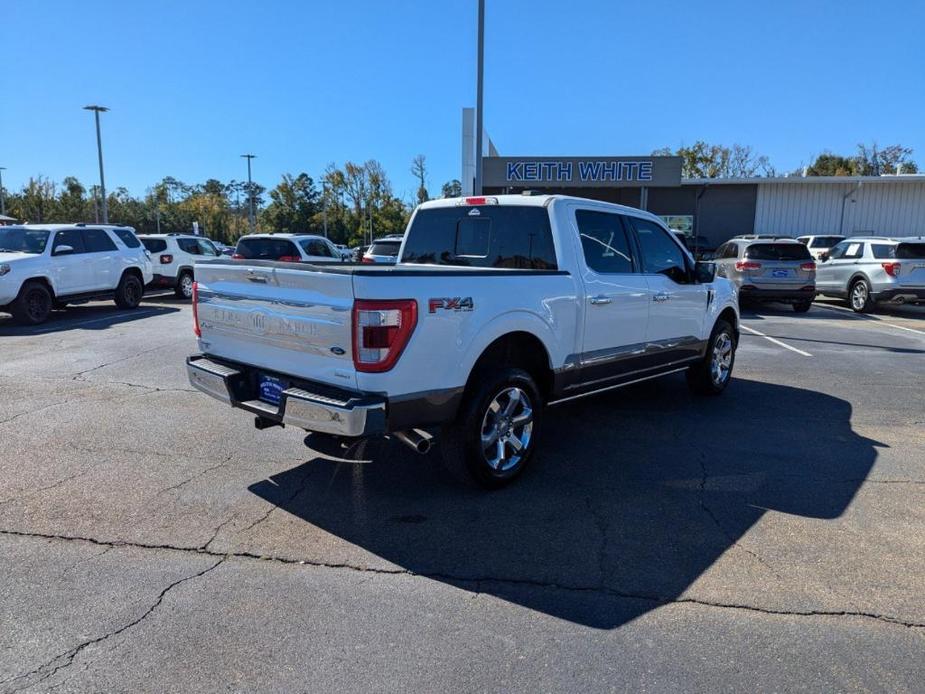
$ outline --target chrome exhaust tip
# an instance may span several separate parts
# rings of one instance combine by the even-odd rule
[[[396,432],[392,435],[398,440],[419,454],[424,455],[430,451],[433,443],[433,437],[429,434],[421,430],[413,429],[408,431]]]

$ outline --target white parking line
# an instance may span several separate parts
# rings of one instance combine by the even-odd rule
[[[777,345],[806,357],[812,357],[813,355],[802,350],[798,349],[779,340],[747,326],[745,325],[740,325],[741,328],[750,332],[757,336],[759,336]]]
[[[921,335],[925,335],[925,331],[915,329],[891,323],[869,315],[859,314],[848,308],[828,305],[822,305],[817,303],[813,306],[824,309],[847,313],[852,317],[861,320],[866,320],[878,323],[891,327]]]

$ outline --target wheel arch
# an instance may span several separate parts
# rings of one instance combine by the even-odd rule
[[[554,381],[554,373],[549,351],[545,343],[535,333],[525,330],[513,330],[494,338],[490,343],[483,348],[471,367],[465,388],[466,395],[471,391],[479,373],[491,368],[500,367],[521,368],[529,373],[536,382],[543,397],[548,398],[552,392]]]
[[[23,281],[20,287],[20,291],[28,282],[37,282],[42,284],[50,291],[53,300],[57,295],[53,284],[49,278],[40,274],[39,276],[31,277]]]

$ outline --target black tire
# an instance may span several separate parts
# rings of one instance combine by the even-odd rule
[[[64,310],[68,307],[68,303],[64,301],[54,300],[53,303],[53,310]]]
[[[693,392],[703,395],[718,395],[724,391],[730,381],[734,365],[737,345],[734,331],[731,325],[725,320],[719,320],[714,327],[708,342],[706,354],[703,359],[688,369],[687,375],[688,384]]]
[[[143,285],[141,280],[134,274],[126,271],[123,275],[116,290],[114,300],[118,307],[124,309],[134,309],[140,304],[143,294]]]
[[[798,313],[804,313],[808,312],[812,304],[811,300],[804,301],[793,303],[793,310]]]
[[[875,303],[871,297],[870,285],[865,279],[860,278],[851,283],[849,290],[848,302],[851,309],[858,313],[869,313],[874,309]]]
[[[193,272],[184,269],[179,275],[175,289],[175,294],[178,298],[190,300],[192,298]]]
[[[47,321],[53,306],[53,297],[51,292],[44,283],[37,281],[28,281],[23,284],[17,297],[8,308],[16,321],[25,325],[37,325]]]
[[[534,455],[542,425],[542,400],[538,387],[528,372],[515,368],[501,368],[476,374],[470,391],[462,404],[456,422],[444,428],[440,438],[444,465],[456,480],[463,478],[463,472],[478,485],[487,489],[495,489],[505,486],[522,473]],[[483,434],[486,440],[494,435],[494,442],[483,446]],[[526,417],[524,424],[517,425],[515,420]],[[489,456],[486,452],[490,447],[497,456]]]

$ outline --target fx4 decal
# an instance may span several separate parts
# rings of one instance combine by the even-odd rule
[[[472,297],[456,298],[432,298],[428,300],[429,313],[433,314],[440,310],[445,310],[457,312],[462,311],[472,311],[474,308],[474,303]]]

